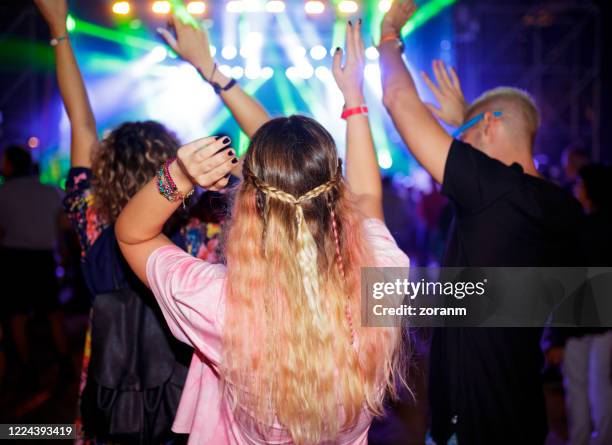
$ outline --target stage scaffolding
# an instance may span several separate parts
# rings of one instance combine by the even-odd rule
[[[468,100],[472,100],[483,90],[502,85],[516,86],[528,90],[536,99],[542,114],[543,123],[536,145],[538,153],[547,155],[551,162],[556,163],[561,149],[571,145],[580,147],[590,151],[594,160],[599,160],[601,155],[600,137],[602,80],[601,75],[602,39],[600,9],[590,1],[564,1],[533,4],[504,4],[497,2],[470,0],[456,3],[454,14],[458,68]]]

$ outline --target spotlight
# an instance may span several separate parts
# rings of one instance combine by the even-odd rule
[[[150,52],[151,61],[157,63],[161,62],[166,59],[166,58],[168,54],[167,49],[163,46],[157,46]]]
[[[386,12],[389,11],[390,8],[392,3],[391,0],[381,0],[378,5],[378,9],[382,12]]]
[[[221,52],[222,57],[227,60],[231,60],[235,58],[237,54],[237,50],[235,46],[228,45],[228,46],[223,47],[222,51]]]
[[[332,77],[330,70],[326,67],[324,66],[320,66],[315,69],[315,75],[320,81],[324,82],[331,79]]]
[[[127,1],[117,1],[113,3],[112,7],[112,11],[114,14],[121,15],[126,15],[130,13],[130,3]]]
[[[357,3],[353,0],[342,0],[338,5],[338,9],[341,13],[350,14],[357,12],[359,8]]]
[[[188,12],[193,15],[201,15],[205,13],[206,11],[206,3],[203,1],[190,1],[187,5],[187,12]]]
[[[304,9],[307,14],[322,14],[325,10],[325,5],[323,1],[317,0],[307,0],[304,6]]]
[[[315,45],[317,46],[312,47],[310,51],[310,55],[312,59],[317,60],[321,60],[325,58],[327,54],[327,52],[326,48],[320,45]]]
[[[231,0],[226,3],[226,11],[230,13],[240,13],[244,12],[245,8],[243,1],[239,0]]]
[[[393,162],[389,152],[385,150],[386,151],[379,151],[378,156],[378,163],[381,168],[385,169],[389,169],[393,164]]]
[[[312,66],[309,64],[305,64],[297,68],[297,70],[298,76],[302,78],[303,79],[307,79],[311,78],[314,74],[314,70]]]
[[[154,1],[151,8],[152,12],[156,14],[163,15],[168,14],[171,10],[171,5],[169,1]]]
[[[295,66],[291,66],[286,69],[286,77],[291,80],[294,80],[298,78],[299,76],[298,70]]]
[[[300,46],[297,46],[292,49],[292,53],[298,58],[302,58],[306,56],[306,50],[304,47]]]
[[[232,68],[228,65],[227,65],[224,64],[219,66],[219,71],[223,74],[228,77],[231,77],[232,73]]]
[[[261,77],[265,79],[270,79],[274,74],[274,70],[270,67],[263,67],[261,70]]]
[[[235,66],[231,68],[231,77],[238,79],[242,78],[244,74],[244,69],[240,66]]]
[[[35,136],[33,136],[28,139],[28,146],[32,149],[34,149],[38,147],[39,145],[39,139]]]
[[[373,46],[369,46],[365,51],[365,56],[370,60],[377,60],[379,56],[378,50]]]
[[[266,11],[270,13],[280,13],[284,11],[286,6],[284,1],[278,0],[271,0],[266,3]]]
[[[257,66],[250,66],[252,67],[248,67],[244,70],[244,74],[246,78],[251,79],[251,80],[256,79],[262,75],[262,70]]]

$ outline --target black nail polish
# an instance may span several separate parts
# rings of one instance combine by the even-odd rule
[[[340,47],[337,47],[335,51],[337,52],[340,51]]]
[[[234,158],[232,161],[233,165],[234,164],[238,163],[238,159]]]
[[[230,142],[230,138],[229,137],[225,137],[222,141],[223,144],[228,144]]]
[[[234,152],[231,150],[229,150],[227,154],[229,155],[227,156],[234,156]]]
[[[362,20],[361,17],[358,21],[358,24],[361,25],[362,24]]]
[[[352,26],[352,22],[349,20],[348,22],[349,26]]]

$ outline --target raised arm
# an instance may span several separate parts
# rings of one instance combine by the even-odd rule
[[[158,31],[177,54],[190,63],[199,71],[204,78],[225,87],[231,80],[218,70],[216,63],[211,54],[208,36],[204,30],[191,24],[186,23],[179,17],[175,15],[171,20],[176,31],[176,39],[168,29],[159,28]],[[260,103],[246,93],[238,84],[226,91],[221,91],[219,95],[249,139],[270,117]]]
[[[66,0],[34,0],[49,26],[52,38],[58,43],[55,47],[56,69],[59,88],[71,125],[71,167],[91,167],[91,154],[97,142],[97,136],[95,120],[80,71],[69,39],[66,26],[67,12],[67,5]]]
[[[358,207],[365,216],[383,220],[382,201],[382,184],[367,114],[357,113],[347,117],[346,177],[351,190],[357,199]],[[343,94],[347,110],[365,105],[363,93],[364,59],[365,50],[361,36],[361,20],[355,24],[348,22],[346,30],[346,61],[342,67],[342,50],[337,47],[333,62],[333,74],[339,88]]]
[[[427,107],[419,97],[413,79],[402,58],[402,51],[399,38],[401,30],[415,10],[414,2],[410,0],[401,1],[396,0],[384,17],[381,28],[381,42],[379,49],[383,88],[383,101],[400,135],[418,161],[434,178],[437,182],[442,183],[445,165],[452,140],[436,120]]]
[[[115,232],[122,253],[137,276],[147,285],[146,264],[151,253],[158,248],[173,243],[162,232],[164,224],[182,203],[181,199],[170,201],[160,193],[157,176],[149,182],[131,199],[119,215],[115,225]],[[216,140],[213,136],[187,144],[177,151],[177,161],[172,162],[168,168],[168,173],[177,188],[177,192],[184,196],[197,184],[211,191],[218,191],[227,185],[229,173],[237,161],[234,150],[229,147],[230,138]]]

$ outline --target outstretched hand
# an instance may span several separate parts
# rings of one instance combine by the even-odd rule
[[[342,67],[342,60],[343,52],[341,48],[337,48],[334,54],[333,61],[332,70],[334,78],[345,99],[345,103],[350,106],[363,104],[363,86],[365,59],[365,53],[364,44],[361,35],[361,19],[354,25],[349,21],[346,27],[346,57],[344,65]]]
[[[429,110],[436,116],[447,124],[457,127],[463,124],[464,119],[467,106],[456,71],[451,67],[447,67],[441,60],[433,60],[432,66],[437,85],[435,84],[425,72],[421,73],[424,80],[434,95],[439,104],[439,109],[429,103],[426,104]]]
[[[52,34],[56,37],[65,34],[66,28],[66,23],[68,11],[67,0],[34,0],[34,2],[49,26]]]
[[[209,40],[207,33],[202,29],[191,24],[183,22],[182,18],[173,15],[171,19],[171,24],[176,32],[176,38],[168,29],[162,28],[157,28],[157,32],[165,39],[168,44],[179,56],[193,65],[200,68],[204,71],[204,75],[210,76],[213,70],[214,60],[211,54]]]
[[[381,37],[392,35],[400,35],[402,29],[415,12],[417,8],[414,0],[394,0],[389,10],[385,15],[381,23]]]

